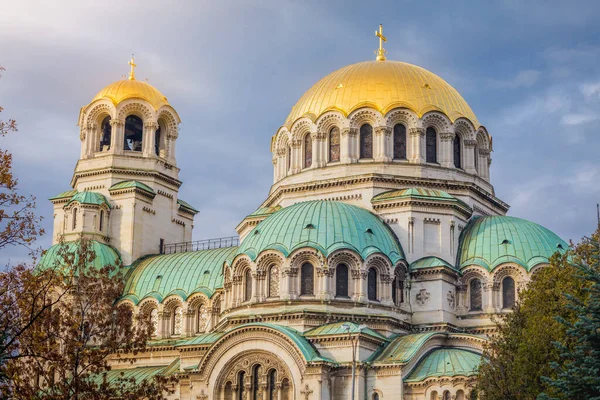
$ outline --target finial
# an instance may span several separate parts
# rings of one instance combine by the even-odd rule
[[[375,32],[376,36],[379,37],[379,48],[376,52],[376,60],[379,61],[385,61],[386,59],[386,55],[387,51],[383,48],[383,42],[387,42],[387,39],[384,35],[383,37],[382,24],[379,25],[379,30]]]
[[[133,53],[130,62],[128,63],[131,67],[131,68],[128,80],[135,80],[135,72],[134,70],[137,65],[135,64],[134,60],[134,56]]]

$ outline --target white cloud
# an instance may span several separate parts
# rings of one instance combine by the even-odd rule
[[[597,82],[593,83],[586,83],[581,85],[580,88],[581,93],[587,98],[591,98],[596,97],[600,100],[600,82]]]
[[[521,88],[529,88],[535,85],[539,80],[541,75],[541,71],[529,69],[518,72],[516,76],[510,79],[506,80],[492,80],[489,85],[494,88],[508,88],[512,89]]]
[[[564,125],[579,125],[591,122],[599,119],[599,116],[594,114],[584,114],[580,113],[578,114],[569,114],[561,116],[561,123]]]

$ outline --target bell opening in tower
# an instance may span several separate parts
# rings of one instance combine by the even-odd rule
[[[143,128],[143,123],[141,119],[136,116],[131,115],[126,118],[125,122],[124,145],[124,150],[130,151],[142,152]]]

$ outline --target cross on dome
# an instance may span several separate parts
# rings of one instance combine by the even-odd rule
[[[386,55],[387,51],[383,48],[383,42],[387,42],[387,38],[383,35],[382,26],[382,24],[379,25],[379,30],[374,32],[379,39],[379,48],[376,53],[376,61],[385,61],[386,59]]]
[[[131,66],[130,74],[128,79],[131,80],[135,80],[135,72],[134,70],[137,65],[135,64],[134,60],[134,56],[133,53],[131,59],[128,64]]]

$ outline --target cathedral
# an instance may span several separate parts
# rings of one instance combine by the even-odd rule
[[[113,370],[140,380],[163,374],[177,379],[171,399],[226,400],[374,400],[394,399],[461,400],[476,398],[472,385],[489,333],[494,330],[493,317],[510,312],[521,289],[555,252],[564,252],[568,245],[554,233],[536,223],[506,215],[509,205],[496,196],[490,177],[492,137],[460,94],[442,78],[418,66],[387,59],[381,26],[376,59],[345,66],[318,80],[298,101],[270,140],[274,182],[261,204],[237,224],[235,237],[192,242],[192,230],[198,209],[178,196],[181,181],[175,152],[181,117],[157,88],[135,78],[135,64],[132,57],[129,76],[105,87],[79,112],[81,151],[68,190],[49,199],[54,207],[53,244],[40,263],[53,263],[62,240],[74,243],[82,236],[90,239],[97,256],[94,265],[119,264],[125,273],[125,288],[120,303],[152,319],[154,337],[133,365],[114,362]],[[193,156],[179,150],[179,157]]]

